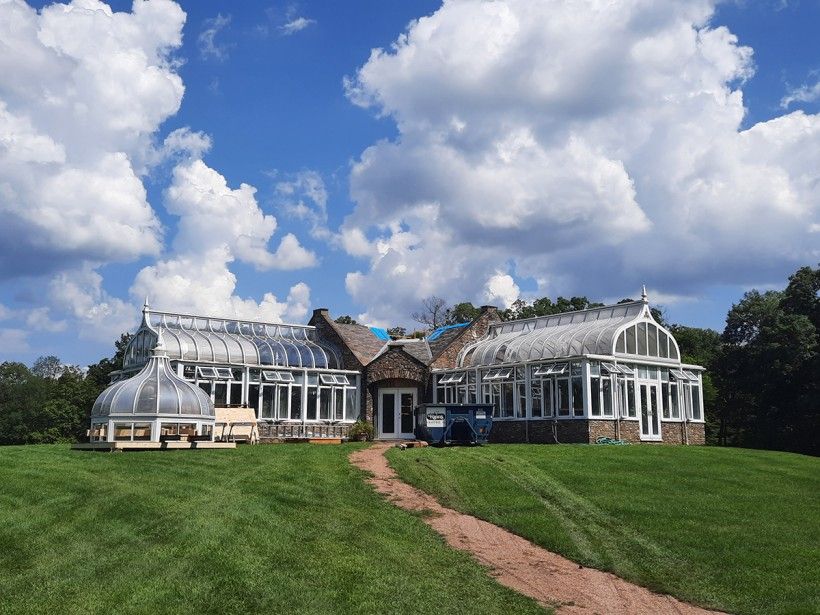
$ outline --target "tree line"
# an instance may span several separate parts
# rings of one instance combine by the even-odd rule
[[[52,443],[66,441],[85,440],[92,406],[97,397],[109,384],[111,372],[122,367],[122,360],[131,335],[123,334],[115,344],[116,351],[112,357],[101,360],[84,371],[79,366],[64,365],[58,357],[51,355],[38,358],[31,367],[19,362],[5,362],[0,365],[0,444]]]

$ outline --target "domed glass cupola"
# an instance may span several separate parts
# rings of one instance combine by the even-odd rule
[[[113,383],[99,395],[92,408],[90,437],[91,441],[152,441],[200,439],[212,439],[215,416],[214,406],[209,396],[197,386],[180,378],[171,366],[160,334],[150,357],[143,369],[131,378]]]

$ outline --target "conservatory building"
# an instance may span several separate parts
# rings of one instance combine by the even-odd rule
[[[177,387],[195,388],[214,410],[176,421],[177,434],[171,434],[174,418],[145,416],[118,424],[102,398],[90,436],[109,440],[171,437],[186,434],[232,440],[242,430],[250,441],[344,438],[356,419],[370,422],[378,439],[409,439],[414,437],[414,408],[421,403],[492,403],[495,411],[491,439],[500,442],[593,442],[603,436],[632,442],[704,443],[704,416],[701,366],[683,364],[675,337],[653,319],[645,293],[639,301],[516,321],[503,321],[495,306],[483,306],[474,321],[441,327],[422,339],[391,339],[384,329],[334,321],[326,309],[315,309],[308,325],[269,323],[154,310],[145,305],[141,324],[126,350],[123,369],[111,375],[115,386],[129,392],[148,375],[168,371]],[[154,351],[161,339],[159,359]]]
[[[434,402],[485,402],[494,404],[493,440],[513,442],[593,442],[602,437],[633,441],[704,444],[704,415],[701,367],[681,363],[679,348],[672,334],[654,321],[644,292],[642,300],[580,311],[493,324],[485,337],[465,347],[459,354],[454,368],[434,371]]]

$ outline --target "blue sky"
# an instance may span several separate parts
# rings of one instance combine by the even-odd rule
[[[0,172],[13,188],[0,193],[0,204],[15,216],[0,253],[0,359],[30,362],[41,354],[57,354],[66,362],[86,364],[109,354],[116,332],[135,325],[143,291],[156,307],[305,322],[316,306],[376,324],[409,324],[409,315],[428,294],[502,305],[517,297],[581,294],[601,301],[636,295],[644,282],[674,322],[722,329],[726,311],[748,287],[781,287],[791,270],[820,260],[820,86],[820,2],[663,3],[650,10],[635,1],[619,15],[574,16],[558,3],[495,2],[496,15],[477,2],[423,2],[179,3],[186,16],[164,1],[148,17],[119,22],[90,0],[69,13],[43,2],[17,9],[32,25],[30,37],[0,31],[0,40],[16,51],[19,72],[0,72],[0,96],[9,117],[0,127],[17,144],[30,137],[43,161],[18,151]],[[226,180],[207,206],[225,206],[251,222],[225,233],[228,256],[216,257],[190,239],[197,232],[210,232],[209,249],[220,247],[225,218],[202,221],[195,193]],[[105,250],[78,239],[89,211],[102,216],[93,233],[112,234]],[[112,167],[99,161],[122,152],[129,168],[110,171],[115,190],[101,190],[95,182]],[[277,245],[291,233],[303,252],[293,263],[277,262]],[[173,149],[162,142],[177,129],[201,136]],[[119,250],[116,239],[128,228],[140,229],[131,246]],[[164,79],[151,87],[138,85],[157,65]],[[178,291],[189,272],[197,298]],[[54,123],[59,114],[81,128],[73,132]],[[113,12],[131,13],[131,2],[111,2]],[[119,51],[134,62],[105,65]],[[63,173],[69,166],[84,179],[68,183]],[[35,64],[28,44],[47,49]],[[257,189],[252,197],[236,192],[243,183]],[[306,189],[318,181],[327,200]],[[58,218],[45,230],[38,220],[51,215]],[[212,292],[209,267],[221,285]],[[92,186],[94,202],[77,186]],[[36,209],[56,198],[56,210]],[[39,185],[58,186],[44,196]],[[568,24],[553,31],[549,20]],[[194,274],[191,262],[206,264]]]

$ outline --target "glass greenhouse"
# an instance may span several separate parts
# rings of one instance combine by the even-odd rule
[[[114,382],[99,395],[92,408],[90,436],[91,442],[156,442],[172,438],[191,437],[212,440],[215,420],[215,409],[211,400],[202,389],[180,378],[171,365],[160,335],[147,361],[139,372],[132,377]]]
[[[503,422],[524,423],[527,430],[531,421],[563,422],[584,421],[593,433],[623,437],[633,434],[641,440],[663,440],[662,431],[704,421],[701,367],[681,364],[679,348],[672,334],[654,321],[645,294],[642,300],[580,311],[515,321],[492,323],[486,336],[464,347],[458,356],[455,368],[434,371],[434,402],[493,403],[496,428],[502,433],[514,431]],[[559,440],[558,430],[552,426],[554,440]]]
[[[151,310],[146,304],[143,310],[142,324],[127,347],[120,378],[128,378],[146,362],[158,336],[162,335],[170,363],[178,376],[200,388],[217,408],[252,408],[259,421],[283,423],[351,423],[359,417],[359,372],[342,368],[339,351],[326,342],[318,342],[315,327],[227,319]]]

